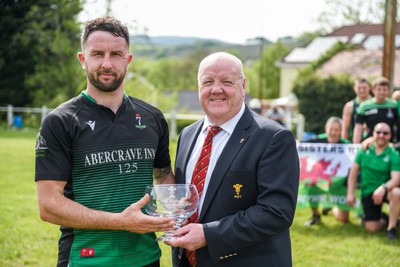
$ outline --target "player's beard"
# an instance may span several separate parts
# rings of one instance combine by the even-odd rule
[[[92,73],[87,72],[88,79],[91,84],[99,90],[105,92],[111,92],[117,90],[120,86],[124,79],[126,72],[126,71],[120,76],[119,77],[117,73],[113,72],[99,71],[96,76]],[[103,83],[98,77],[103,73],[110,73],[116,78],[110,83]]]

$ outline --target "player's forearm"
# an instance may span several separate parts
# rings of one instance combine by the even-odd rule
[[[357,178],[357,177],[359,170],[359,166],[355,163],[354,163],[350,171],[347,186],[348,184],[348,193],[354,194],[355,186]]]
[[[362,125],[358,123],[357,123],[354,128],[353,135],[353,143],[357,143],[357,144],[361,142],[362,134]]]
[[[165,168],[154,168],[153,171],[154,183],[157,184],[174,184],[175,182],[175,177],[171,168],[172,167],[169,167]]]
[[[391,178],[385,185],[386,189],[389,191],[396,187],[400,185],[400,171],[392,171],[391,174]]]
[[[39,206],[40,216],[42,220],[58,225],[81,229],[105,229],[116,230],[121,228],[119,221],[120,221],[120,214],[94,210],[88,208],[63,196],[50,196],[45,198],[38,198],[39,202]]]
[[[348,135],[349,128],[347,127],[343,127],[343,129],[341,135],[343,139],[348,140],[349,140],[349,133]]]
[[[351,120],[351,110],[348,105],[349,104],[346,104],[343,110],[342,115],[343,126],[341,135],[343,139],[349,140],[349,135]]]

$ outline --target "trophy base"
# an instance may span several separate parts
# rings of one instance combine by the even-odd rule
[[[164,234],[161,236],[156,238],[157,242],[158,241],[166,242],[175,240],[183,236],[184,235],[181,235],[177,236],[179,235],[168,234]]]

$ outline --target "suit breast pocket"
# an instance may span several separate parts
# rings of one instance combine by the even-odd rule
[[[227,173],[221,185],[219,193],[218,193],[221,205],[223,209],[232,210],[241,210],[255,204],[257,197],[257,188],[256,179],[254,173],[247,171],[232,171]]]

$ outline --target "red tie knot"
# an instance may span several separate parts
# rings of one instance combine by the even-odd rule
[[[214,136],[219,133],[222,129],[221,127],[217,126],[210,126],[209,125],[208,130],[212,135],[213,136]]]

